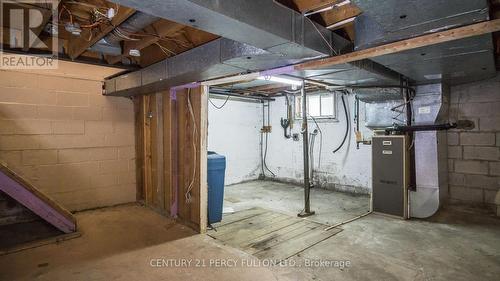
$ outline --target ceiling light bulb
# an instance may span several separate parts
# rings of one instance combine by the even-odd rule
[[[260,76],[256,79],[261,80],[270,81],[280,83],[292,85],[301,86],[303,85],[303,82],[304,81],[285,78],[274,76]]]

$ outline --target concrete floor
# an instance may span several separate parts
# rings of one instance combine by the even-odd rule
[[[238,250],[224,246],[205,235],[196,235],[191,230],[136,204],[86,212],[77,214],[82,237],[67,241],[0,257],[0,280],[257,280],[261,281],[270,280],[497,280],[500,275],[500,220],[463,209],[444,210],[430,220],[412,220],[406,221],[375,215],[371,215],[343,226],[343,231],[292,258],[285,266],[272,267],[258,266],[256,259]],[[293,215],[302,208],[302,194],[300,188],[277,183],[261,182],[251,182],[226,188],[226,206],[238,209],[254,206],[279,210]],[[353,197],[349,195],[317,189],[312,191],[312,206],[319,214],[312,219],[319,221],[334,223],[366,211],[367,197]],[[193,260],[190,266],[152,267],[150,262],[158,259]],[[209,262],[236,260],[237,267],[231,267]],[[308,266],[309,261],[329,261],[334,263]],[[201,261],[205,261],[205,267],[196,267]],[[338,266],[335,262],[345,264],[349,261],[349,266]]]
[[[304,192],[302,187],[294,185],[281,183],[270,181],[252,181],[248,182],[227,186],[226,185],[224,197],[224,207],[226,211],[232,209],[235,211],[257,207],[274,210],[294,216],[304,208]],[[332,225],[352,218],[362,214],[367,213],[370,209],[370,200],[369,196],[355,196],[345,193],[335,192],[323,189],[313,188],[310,195],[311,205],[311,210],[315,211],[316,215],[308,219]]]
[[[238,260],[258,260],[235,249],[216,244],[213,239],[205,235],[196,234],[194,231],[143,207],[134,204],[77,213],[76,217],[82,236],[62,243],[44,246],[0,257],[0,280],[127,280],[235,280],[235,275],[240,280],[253,280],[257,277],[261,280],[276,280],[272,271],[267,268],[253,267],[220,269],[218,265],[202,268],[196,268],[195,260],[205,261],[207,265],[211,261],[231,259]],[[190,269],[183,267],[151,267],[151,261],[158,261],[193,259]]]
[[[500,273],[500,218],[490,217],[473,209],[458,207],[449,207],[430,219],[424,220],[411,219],[406,221],[373,214],[343,226],[344,231],[292,258],[297,265],[304,265],[299,268],[281,267],[273,268],[280,276],[292,276],[297,280],[498,280]],[[281,183],[255,181],[225,187],[225,207],[231,207],[237,210],[253,206],[295,213],[303,207],[303,188]],[[325,223],[333,224],[366,212],[369,208],[369,197],[351,196],[347,194],[321,189],[311,189],[311,207],[318,213],[309,219]],[[328,266],[310,267],[304,266],[306,260],[327,260],[350,261],[350,267],[341,268]]]

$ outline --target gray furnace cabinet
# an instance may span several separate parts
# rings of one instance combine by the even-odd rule
[[[394,216],[406,219],[408,218],[408,193],[409,159],[407,137],[403,135],[392,135],[388,136],[374,136],[372,142],[372,208],[373,212]]]

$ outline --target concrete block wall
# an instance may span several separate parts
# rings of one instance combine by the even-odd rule
[[[500,216],[500,74],[494,78],[489,80],[457,86],[451,88],[451,96],[450,117],[451,121],[462,119],[469,119],[475,122],[476,128],[471,131],[452,130],[448,132],[449,183],[450,201],[483,205],[490,208]]]
[[[48,72],[34,73],[10,71],[0,71],[0,160],[71,211],[114,205],[136,201],[135,166],[134,110],[131,100],[124,98],[102,96],[102,81],[87,78],[83,75],[78,78],[73,75],[63,76],[65,69],[59,69],[57,75],[52,75]],[[73,71],[76,67],[72,65],[66,72]],[[59,64],[61,68],[69,64]]]

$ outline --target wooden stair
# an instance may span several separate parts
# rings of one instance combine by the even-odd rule
[[[14,172],[5,165],[0,162],[0,190],[8,195],[40,217],[58,229],[65,233],[72,233],[76,231],[76,219],[70,212],[51,199],[40,191],[26,180]]]

